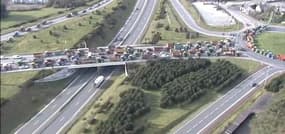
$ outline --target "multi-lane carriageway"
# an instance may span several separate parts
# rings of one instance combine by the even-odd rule
[[[80,111],[89,104],[92,100],[96,99],[96,97],[101,90],[101,87],[106,85],[104,82],[100,88],[93,88],[93,81],[98,75],[96,69],[92,68],[88,68],[80,71],[76,79],[38,113],[32,118],[21,126],[14,132],[17,134],[37,134],[41,133],[48,134],[54,134],[63,133],[79,116],[81,114]],[[138,0],[136,5],[131,15],[126,22],[124,27],[119,32],[116,37],[123,37],[123,39],[119,41],[113,41],[108,45],[126,45],[126,43],[134,44],[143,33],[141,31],[145,30],[147,24],[153,12],[158,0]],[[105,75],[106,81],[113,75],[117,73],[116,68],[108,67],[101,70],[101,75]],[[128,34],[133,36],[127,36]]]
[[[251,58],[264,64],[268,66],[260,70],[243,81],[213,103],[209,106],[200,112],[194,117],[192,119],[186,120],[179,125],[173,133],[178,134],[196,134],[211,133],[211,130],[216,126],[218,122],[223,120],[227,115],[228,112],[232,109],[239,106],[241,102],[249,97],[254,91],[259,89],[256,87],[252,87],[252,83],[257,83],[259,85],[270,78],[274,75],[285,72],[285,63],[280,61],[270,59],[255,53],[250,50],[246,48],[245,43],[241,37],[242,31],[228,32],[229,33],[221,32],[209,31],[199,26],[193,19],[191,15],[180,2],[179,0],[171,0],[171,4],[187,26],[188,26],[197,32],[212,36],[223,37],[228,36],[234,33],[236,36],[236,45],[237,45],[248,50],[244,54]],[[227,7],[222,5],[222,7],[226,10],[233,16],[244,24],[250,24],[250,26],[255,26],[256,22],[249,19],[249,17],[244,15],[238,11],[232,10]],[[275,30],[279,32],[285,32],[283,27],[275,27],[270,30]],[[245,27],[246,29],[253,27]]]
[[[80,81],[71,83],[59,96],[54,99],[39,113],[17,130],[16,133],[29,133],[33,134],[38,133],[59,133],[69,124],[71,124],[78,115],[81,108],[85,106],[90,101],[89,99],[81,101],[83,99],[77,96],[83,96],[87,94],[92,95],[99,91],[96,89],[90,88],[90,82],[98,74],[89,73],[85,73],[78,76],[78,80],[82,79],[86,82]],[[250,51],[246,53],[251,59],[263,62],[269,66],[266,67],[252,75],[231,90],[222,97],[217,100],[189,121],[185,121],[182,126],[178,128],[175,132],[180,134],[189,133],[205,133],[205,130],[214,124],[228,111],[233,107],[237,106],[238,102],[247,97],[249,97],[250,93],[258,89],[250,87],[252,82],[260,83],[268,79],[273,75],[284,71],[285,67],[284,62],[276,62],[267,58],[251,52]],[[123,37],[122,42],[117,44],[123,45],[127,39],[134,40],[127,44],[135,43],[137,37],[142,35],[143,33],[134,31],[141,31],[142,28],[145,28],[153,11],[148,9],[153,9],[157,2],[157,0],[138,0],[138,2],[147,1],[146,7],[139,8],[141,12],[146,11],[143,13],[139,13],[130,17],[126,23],[131,23],[135,25],[123,27],[117,35],[116,37]],[[186,20],[189,16],[191,17],[181,4],[177,3],[179,0],[171,0],[171,3],[182,19],[189,27],[198,32],[208,35],[221,37],[230,35],[230,33],[218,33],[206,30],[200,27],[193,20]],[[49,114],[51,109],[59,112],[55,112],[55,114],[47,115],[47,118],[43,118],[44,114]],[[103,75],[110,76],[112,71],[108,70],[106,71],[110,73],[103,73]],[[74,97],[80,99],[77,101],[72,101],[77,99],[67,99]],[[63,94],[66,98],[62,100],[61,98]],[[75,109],[73,109],[74,106],[82,106]],[[150,2],[156,3],[151,6]],[[146,4],[138,4],[135,6],[144,5]],[[42,121],[42,119],[48,119],[46,121]],[[239,42],[242,47],[242,41]],[[136,37],[130,36],[134,34]],[[122,32],[126,29],[127,32]],[[132,19],[134,16],[136,19]],[[142,24],[138,23],[142,21]],[[137,19],[140,19],[138,22]],[[134,14],[134,10],[132,14]],[[87,70],[87,72],[91,70]]]

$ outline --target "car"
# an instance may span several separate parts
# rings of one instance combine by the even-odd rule
[[[13,55],[12,58],[15,59],[21,59],[24,58],[18,55]]]
[[[252,87],[256,87],[257,83],[252,83]]]
[[[20,33],[19,32],[15,32],[13,36],[14,37],[19,37],[20,35]]]

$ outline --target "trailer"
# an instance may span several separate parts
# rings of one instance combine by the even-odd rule
[[[105,76],[100,75],[102,76],[99,76],[95,79],[94,84],[95,87],[97,88],[101,87],[100,86],[103,82],[105,78],[103,77]]]

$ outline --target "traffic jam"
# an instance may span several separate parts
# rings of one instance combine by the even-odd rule
[[[52,52],[48,51],[41,53],[35,53],[32,55],[27,55],[19,56],[21,55],[7,56],[1,56],[1,72],[7,71],[28,69],[61,66],[75,65],[96,63],[111,62],[115,62],[137,60],[147,60],[163,58],[179,58],[186,57],[190,58],[193,57],[200,58],[198,57],[221,56],[239,56],[242,54],[237,50],[235,49],[233,40],[228,39],[224,39],[226,40],[207,42],[209,41],[198,41],[194,43],[169,43],[165,45],[157,46],[114,46],[104,47],[90,48],[67,49],[63,51],[54,51]]]

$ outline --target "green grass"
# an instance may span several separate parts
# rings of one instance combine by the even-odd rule
[[[249,74],[253,73],[254,72],[262,67],[261,63],[251,60],[238,59],[232,58],[226,58],[225,60],[229,61],[234,64],[235,64],[239,67],[244,70]],[[211,59],[211,61],[215,61],[218,59]]]
[[[87,126],[88,126],[88,120],[86,119],[91,119],[94,117],[99,120],[104,120],[108,117],[110,112],[106,114],[100,113],[95,114],[95,112],[99,109],[98,105],[100,105],[107,101],[111,98],[111,102],[114,103],[118,103],[120,98],[119,95],[122,92],[128,90],[126,89],[129,89],[124,86],[120,86],[121,84],[124,80],[126,78],[124,74],[122,74],[114,78],[113,76],[111,79],[111,81],[113,81],[112,85],[106,89],[106,90],[91,106],[86,112],[83,116],[80,117],[77,121],[71,128],[67,133],[70,134],[77,134],[82,133],[83,129]],[[94,128],[97,126],[92,126],[90,127]],[[94,130],[91,132],[90,133],[94,132]]]
[[[25,122],[28,120],[43,108],[43,106],[53,99],[69,82],[73,77],[62,80],[53,82],[43,83],[34,83],[27,84],[27,82],[34,78],[39,76],[39,72],[25,72],[21,73],[17,73],[1,74],[1,96],[10,100],[1,106],[1,122],[6,122],[1,124],[1,133],[5,134],[9,133],[17,128],[20,124]]]
[[[88,15],[81,17],[77,17],[69,21],[64,22],[41,31],[24,36],[19,38],[15,38],[16,40],[15,42],[11,43],[5,43],[5,44],[2,49],[4,54],[14,54],[21,53],[19,54],[30,53],[41,52],[48,51],[61,50],[74,47],[79,41],[82,38],[90,32],[91,32],[98,27],[98,23],[102,21],[103,19],[103,15],[102,15],[90,14],[92,15]],[[104,13],[101,9],[102,13],[103,14],[108,14],[106,13],[111,12],[111,8],[117,5],[117,3],[113,2],[104,9]],[[59,37],[56,37],[49,34],[49,31],[57,32],[59,35]],[[64,25],[65,25],[69,28],[66,30],[64,30]],[[37,37],[35,40],[33,37],[35,34]],[[88,17],[92,16],[93,18],[91,19]],[[83,26],[79,26],[79,23],[83,24],[81,25]],[[88,24],[90,20],[91,24]]]
[[[24,27],[28,27],[36,24],[41,22],[44,19],[50,19],[66,15],[71,12],[75,11],[79,11],[91,6],[100,0],[92,0],[88,2],[87,2],[86,6],[77,7],[77,8],[70,10],[69,10],[66,8],[58,8],[48,7],[37,10],[23,11],[13,11],[9,12],[9,16],[7,18],[1,19],[1,34],[2,34],[14,31],[15,30],[19,30],[19,26],[16,25],[20,25]],[[58,14],[59,10],[63,12],[63,14]]]
[[[275,33],[270,32],[266,33],[262,33],[261,35],[257,36],[257,43],[258,47],[263,49],[271,51],[275,54],[285,54],[285,33]]]
[[[147,98],[148,103],[150,106],[151,111],[144,116],[138,119],[136,123],[143,123],[147,124],[144,133],[147,134],[164,134],[170,131],[174,127],[181,122],[187,118],[187,120],[192,118],[200,111],[220,96],[223,94],[214,92],[210,92],[196,101],[188,105],[182,106],[176,106],[172,108],[166,109],[160,108],[159,103],[160,105],[160,98],[161,96],[160,91],[153,91],[143,90]],[[89,120],[95,117],[98,121],[106,120],[111,112],[105,113],[97,113],[100,106],[105,102],[111,98],[111,102],[115,104],[114,108],[119,100],[119,93],[134,87],[127,83],[122,83],[126,77],[123,74],[115,79],[112,85],[102,94],[98,100],[93,103],[91,107],[76,123],[68,132],[70,134],[75,134],[82,133],[84,128],[88,128],[92,131],[88,133],[96,133],[95,127],[96,129],[97,124],[93,125],[88,124],[88,120]],[[259,63],[251,61],[235,59],[227,59],[230,61],[244,69],[249,73],[253,72],[261,66]],[[250,64],[250,67],[247,66]]]
[[[284,126],[285,126],[284,122],[285,118],[285,109],[284,105],[285,99],[285,87],[278,92],[279,93],[274,94],[271,101],[267,107],[262,111],[256,114],[256,116],[254,116],[250,122],[249,127],[250,125],[250,132],[253,134],[266,134],[270,133],[275,134],[283,134],[285,130]]]
[[[225,120],[217,125],[218,127],[214,129],[213,128],[212,134],[219,134],[223,133],[223,132],[229,125],[230,124],[234,122],[240,115],[243,112],[252,106],[258,99],[260,97],[265,93],[265,90],[263,89],[258,90],[256,93],[255,92],[251,98],[250,98],[240,107],[234,112]]]
[[[188,11],[199,26],[212,31],[222,31],[226,32],[231,31],[239,30],[243,28],[243,26],[240,22],[236,20],[236,22],[237,24],[229,26],[224,26],[226,27],[220,26],[222,27],[216,26],[211,26],[207,25],[207,23],[201,18],[203,17],[200,17],[198,10],[187,0],[180,0],[180,1],[186,10],[188,10]]]
[[[9,14],[7,18],[1,19],[1,30],[6,29],[14,25],[26,22],[33,20],[36,20],[40,18],[49,16],[54,15],[56,15],[59,11],[63,11],[66,9],[62,8],[41,8],[43,9],[28,11],[13,11],[9,12]]]
[[[150,25],[147,31],[146,32],[144,37],[142,41],[144,43],[149,42],[153,34],[153,32],[159,32],[163,35],[161,35],[162,39],[157,43],[159,44],[163,44],[171,42],[178,42],[185,43],[189,41],[193,42],[199,40],[219,40],[222,38],[213,37],[202,35],[200,33],[199,37],[193,38],[190,40],[191,39],[186,39],[186,33],[184,32],[175,32],[175,29],[178,28],[178,29],[181,27],[187,27],[185,24],[179,17],[175,11],[172,6],[169,2],[166,2],[166,8],[167,14],[165,18],[157,20],[155,19],[152,20]],[[161,4],[160,2],[156,8],[156,13],[155,15],[156,17],[159,13],[159,8]],[[163,27],[159,28],[156,27],[158,23],[164,24],[163,25]],[[170,30],[166,30],[165,27],[165,26],[169,25],[170,26]],[[194,32],[189,29],[187,29],[191,32]]]
[[[1,98],[3,98],[8,99],[12,97],[16,94],[20,92],[21,88],[20,86],[23,84],[29,79],[33,78],[38,72],[36,71],[33,71],[29,72],[25,72],[15,73],[11,73],[1,74]]]

